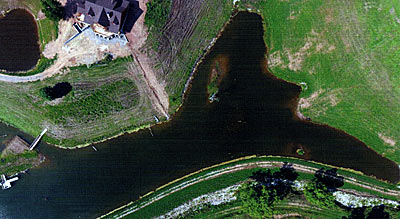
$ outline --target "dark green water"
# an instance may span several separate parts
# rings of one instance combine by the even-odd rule
[[[29,12],[23,9],[16,9],[8,13],[3,17],[0,16],[0,70],[4,70],[12,72],[19,71],[26,71],[35,66],[40,56],[40,50],[38,42],[38,31],[35,19]]]
[[[12,189],[0,192],[0,218],[89,218],[101,215],[146,193],[172,180],[204,167],[247,155],[277,155],[296,156],[295,150],[301,145],[306,152],[307,159],[359,170],[365,173],[395,182],[399,180],[399,170],[396,164],[380,156],[352,137],[328,127],[300,121],[295,118],[292,110],[300,91],[300,87],[275,79],[264,71],[264,60],[265,46],[262,39],[263,32],[260,16],[253,14],[240,12],[218,41],[212,52],[201,66],[194,80],[184,105],[169,123],[153,127],[154,138],[147,129],[134,134],[127,135],[96,145],[98,151],[88,148],[71,151],[58,149],[45,144],[40,144],[39,149],[47,158],[46,164],[22,176]],[[230,70],[221,83],[220,102],[208,105],[206,89],[208,77],[212,63],[221,56],[229,60]],[[0,133],[15,134],[21,133],[10,127],[0,126]],[[32,141],[32,137],[23,135],[27,140]]]

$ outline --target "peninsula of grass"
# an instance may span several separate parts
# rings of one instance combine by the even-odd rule
[[[295,0],[282,1],[278,0],[241,0],[236,3],[239,10],[249,10],[263,16],[265,32],[264,40],[268,49],[266,56],[270,72],[280,78],[297,84],[303,88],[299,102],[299,111],[314,122],[326,124],[344,131],[362,141],[380,154],[398,163],[400,162],[400,128],[396,122],[400,120],[400,90],[397,88],[400,82],[398,65],[400,58],[397,52],[400,42],[397,38],[400,24],[400,3],[389,1],[366,2],[361,0],[349,1],[336,0],[327,2],[322,0],[312,0],[301,3]],[[201,4],[197,2],[180,8],[179,13],[170,14],[165,22],[168,25],[156,33],[152,33],[151,45],[157,45],[157,58],[160,77],[166,81],[166,90],[170,97],[170,112],[173,113],[182,103],[183,90],[196,62],[198,62],[212,40],[227,21],[234,10],[230,1],[216,1],[206,0]],[[177,17],[186,17],[193,22],[177,24]],[[196,13],[186,14],[186,7],[196,8]],[[178,27],[182,29],[181,35],[176,36]]]
[[[266,170],[267,168],[274,172],[281,168],[284,162],[293,164],[298,174],[298,181],[311,181],[315,172],[321,168],[328,169],[333,167],[293,158],[275,157],[254,157],[256,156],[238,159],[203,169],[176,180],[149,193],[139,199],[109,213],[100,218],[119,218],[122,216],[128,218],[153,218],[164,214],[181,205],[202,195],[214,192],[233,185],[247,181],[251,175],[259,170]],[[342,189],[347,190],[349,189],[364,193],[366,195],[373,195],[391,200],[398,200],[400,196],[400,190],[394,185],[390,184],[356,173],[342,169],[338,169],[337,174],[344,177],[345,181],[344,185]],[[287,205],[288,202],[301,203],[305,203],[304,197],[293,195],[283,202],[278,203],[277,208],[286,213],[295,213],[305,216],[312,214],[318,215],[321,218],[340,218],[349,214],[347,211],[341,208],[327,209],[319,209],[312,206],[298,207]],[[241,214],[238,208],[241,204],[235,201],[226,205],[216,206],[207,206],[201,210],[190,213],[189,216],[194,216],[197,218],[205,218],[211,215],[224,215],[228,213],[234,215]],[[371,185],[383,192],[369,190],[360,186],[356,186],[347,180],[353,177],[357,183],[364,185]],[[384,193],[390,191],[397,195],[388,195]],[[307,171],[301,171],[296,168],[310,169]],[[331,217],[339,215],[341,217]]]
[[[242,0],[239,4],[241,9],[255,11],[263,16],[265,25],[265,41],[268,48],[268,66],[270,71],[278,77],[288,81],[303,85],[303,91],[300,96],[299,109],[303,115],[310,118],[315,122],[326,124],[344,131],[358,138],[380,154],[398,163],[400,162],[400,127],[396,124],[400,119],[400,92],[398,88],[400,82],[398,65],[400,57],[397,51],[400,47],[399,33],[400,3],[395,1],[363,1],[359,0],[349,1],[336,0],[332,1],[312,0],[301,2],[294,0],[283,1],[277,0],[264,1],[260,0]]]
[[[20,172],[31,168],[35,165],[39,165],[37,164],[40,163],[40,159],[39,154],[35,151],[25,151],[24,153],[16,155],[17,154],[13,154],[1,155],[0,158],[0,175],[3,174],[10,176]]]

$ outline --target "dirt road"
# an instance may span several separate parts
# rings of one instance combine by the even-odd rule
[[[60,70],[64,67],[88,63],[77,63],[76,59],[80,61],[86,59],[86,62],[101,60],[103,52],[102,46],[96,45],[89,40],[85,41],[88,43],[82,43],[83,40],[81,36],[69,43],[67,48],[63,48],[63,43],[69,39],[74,34],[72,25],[67,23],[73,21],[64,21],[60,23],[60,32],[57,40],[49,43],[43,53],[45,57],[52,58],[57,54],[57,59],[54,64],[43,72],[32,76],[15,76],[0,74],[0,81],[15,83],[38,81],[52,76],[60,72]],[[169,100],[168,95],[165,90],[165,83],[160,83],[157,79],[156,74],[153,70],[150,58],[139,50],[144,44],[147,38],[147,30],[144,24],[144,19],[147,9],[146,4],[149,0],[139,0],[139,7],[143,10],[143,14],[139,17],[130,33],[126,34],[129,41],[129,49],[122,46],[108,47],[106,52],[111,52],[117,56],[125,56],[130,54],[131,52],[133,56],[140,73],[146,84],[145,88],[154,108],[168,119],[169,117],[168,111],[169,105]],[[89,61],[87,57],[93,57]]]
[[[165,83],[161,83],[156,79],[156,74],[153,70],[152,66],[151,61],[148,56],[144,53],[139,50],[144,44],[147,38],[147,29],[144,25],[144,19],[147,9],[146,4],[149,0],[139,0],[139,7],[143,10],[143,14],[139,17],[130,33],[126,34],[129,41],[129,46],[131,50],[133,56],[136,63],[139,67],[141,71],[140,72],[145,80],[147,86],[145,87],[148,91],[149,97],[155,109],[165,116],[168,120],[169,116],[168,112],[169,104],[169,100],[168,95],[165,90]]]

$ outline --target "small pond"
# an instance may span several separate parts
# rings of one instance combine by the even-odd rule
[[[50,100],[54,100],[55,99],[60,98],[68,94],[72,89],[72,87],[70,83],[66,82],[61,82],[56,84],[52,87],[49,86],[42,88],[40,92],[41,92],[43,96],[44,96]]]
[[[8,13],[4,17],[0,17],[0,71],[14,72],[31,70],[35,66],[40,56],[40,51],[37,25],[33,16],[27,11],[23,9],[15,9]]]

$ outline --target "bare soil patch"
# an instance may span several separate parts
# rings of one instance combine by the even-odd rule
[[[10,153],[15,154],[20,154],[24,152],[25,150],[29,150],[29,144],[21,138],[19,136],[15,136],[10,142],[5,145],[7,145],[5,149],[3,150],[2,155],[2,156],[6,155]]]
[[[168,95],[165,90],[165,82],[160,83],[157,79],[156,74],[152,67],[152,60],[148,57],[146,53],[142,52],[141,49],[144,45],[148,35],[147,30],[144,24],[144,19],[147,9],[146,4],[149,0],[139,0],[139,7],[143,10],[143,14],[139,17],[132,29],[130,33],[126,34],[129,41],[129,47],[136,63],[139,67],[139,73],[142,74],[144,80],[147,86],[146,87],[148,95],[155,109],[160,113],[168,118],[169,116],[168,112],[169,104],[169,100]]]
[[[390,145],[390,146],[394,146],[396,145],[396,141],[386,136],[381,133],[378,134],[379,138],[380,138],[385,142],[383,143]]]

